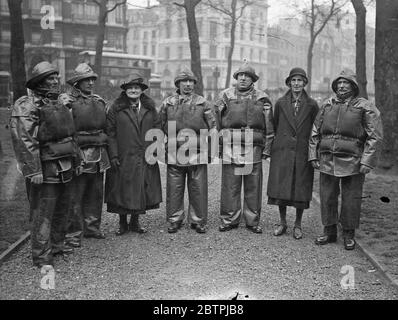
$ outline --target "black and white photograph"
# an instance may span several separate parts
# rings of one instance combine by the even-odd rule
[[[398,300],[398,0],[0,0],[0,300],[128,300],[143,319],[228,318],[255,319],[254,312],[266,308],[264,301]]]

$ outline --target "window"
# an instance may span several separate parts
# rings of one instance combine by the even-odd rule
[[[156,39],[156,30],[152,30],[152,40]]]
[[[209,49],[209,58],[217,58],[217,46],[212,44],[210,44]]]
[[[215,86],[215,80],[213,76],[207,76],[207,89],[213,89]]]
[[[170,47],[165,47],[165,59],[170,59]]]
[[[146,31],[144,31],[143,36],[143,40],[146,41],[148,40],[148,32]]]
[[[41,34],[40,32],[36,32],[32,31],[31,34],[31,44],[36,45],[40,45],[41,43]]]
[[[244,58],[244,49],[242,46],[240,49],[240,59],[243,60]]]
[[[263,50],[260,49],[259,52],[259,62],[262,62],[263,58]]]
[[[138,54],[138,45],[134,45],[133,48],[133,54]]]
[[[84,3],[79,3],[73,2],[72,5],[72,18],[75,19],[84,19]]]
[[[217,23],[214,21],[210,21],[209,30],[209,32],[210,40],[218,38],[217,37]]]
[[[156,47],[157,46],[153,45],[151,47],[151,54],[152,56],[156,56]]]
[[[95,34],[89,33],[88,35],[87,33],[86,40],[86,46],[90,48],[95,48],[96,46],[96,36]]]
[[[148,48],[147,44],[144,44],[143,47],[143,55],[147,55],[148,54],[147,50],[148,52]]]
[[[165,25],[165,38],[168,39],[171,37],[171,25],[170,21],[167,21]]]
[[[244,25],[242,24],[240,28],[240,39],[243,40],[244,40]]]
[[[250,50],[250,60],[252,63],[253,59],[254,51],[252,47]]]
[[[265,37],[266,35],[264,33],[264,28],[262,27],[260,27],[259,32],[259,42],[262,42],[260,43],[264,42]]]
[[[50,2],[52,3],[51,4],[54,8],[55,12],[55,16],[58,17],[62,17],[62,1],[54,0]]]
[[[7,0],[0,0],[0,11],[3,12],[9,12]]]
[[[226,23],[224,29],[224,36],[225,38],[229,38],[230,37],[231,25],[230,23]]]
[[[139,38],[139,30],[137,29],[135,29],[133,33],[133,39],[135,40],[139,40],[140,36]]]
[[[0,38],[1,42],[10,42],[11,38],[11,33],[9,29],[4,28],[4,27],[3,25],[1,29]]]
[[[86,8],[86,16],[87,20],[93,21],[97,21],[98,20],[99,10],[98,5],[94,4],[87,4],[85,10]]]
[[[180,46],[178,48],[178,59],[182,59],[183,57],[183,48],[184,47]]]
[[[231,47],[227,46],[225,48],[225,59],[228,59],[229,52],[230,48]]]
[[[200,38],[202,36],[202,32],[203,22],[201,18],[197,20],[197,27],[199,35]]]
[[[50,41],[58,45],[62,45],[63,43],[62,31],[58,30],[53,30],[52,35],[52,41]]]
[[[125,11],[124,5],[122,5],[118,6],[115,10],[115,19],[116,23],[120,23],[119,24],[123,23],[124,13],[124,9]]]
[[[184,24],[182,20],[181,19],[178,23],[178,36],[181,38],[185,37],[184,36]]]
[[[81,46],[80,47],[84,46],[84,39],[82,35],[78,32],[74,32],[73,36],[72,41],[73,46],[79,46],[77,47]]]
[[[42,1],[40,0],[31,0],[30,2],[29,0],[30,6],[32,13],[36,14],[40,14],[40,12],[42,5]]]

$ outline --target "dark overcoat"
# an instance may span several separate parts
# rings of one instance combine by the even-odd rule
[[[316,101],[309,97],[305,91],[302,94],[300,100],[300,110],[295,118],[293,108],[291,101],[292,98],[291,89],[285,95],[278,100],[275,106],[274,111],[275,138],[271,150],[271,155],[267,193],[269,197],[286,200],[295,201],[310,201],[312,197],[313,178],[314,172],[313,168],[308,161],[308,154],[309,140],[313,124],[319,109]]]
[[[145,135],[147,131],[153,128],[160,129],[160,119],[155,107],[155,102],[149,97],[144,94],[140,96],[141,106],[139,114],[139,119],[135,116],[124,90],[120,96],[116,99],[107,112],[107,133],[109,137],[109,153],[110,159],[118,158],[120,165],[117,169],[113,168],[108,170],[105,188],[105,201],[108,206],[108,211],[119,213],[125,213],[125,211],[113,210],[118,207],[129,210],[147,210],[159,207],[159,203],[162,201],[161,182],[158,163],[151,165],[146,162],[145,157],[145,150],[153,142],[149,141],[145,141]]]

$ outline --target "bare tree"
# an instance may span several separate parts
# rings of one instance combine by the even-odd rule
[[[310,7],[300,10],[304,17],[307,25],[309,26],[310,36],[310,40],[307,53],[307,62],[308,84],[307,89],[310,94],[311,90],[312,64],[314,46],[317,38],[321,33],[332,18],[340,19],[344,14],[342,8],[346,5],[348,1],[344,0],[330,0],[330,3],[327,5],[323,2],[315,0],[310,0]]]
[[[367,88],[366,63],[366,8],[363,0],[350,0],[353,6],[356,13],[356,74],[359,86],[360,92],[360,96],[368,99]]]
[[[397,125],[398,113],[397,109],[398,103],[398,84],[397,80],[398,70],[398,34],[397,30],[398,12],[398,1],[394,0],[384,0],[382,1],[376,1],[376,27],[375,50],[375,92],[376,104],[381,112],[384,130],[384,141],[381,153],[381,159],[380,166],[386,168],[390,168],[394,165],[398,166],[398,129]]]
[[[223,2],[216,0],[207,0],[205,3],[207,6],[226,15],[230,20],[230,45],[228,54],[227,67],[227,73],[225,85],[225,88],[229,88],[230,84],[232,69],[232,58],[234,50],[235,44],[235,39],[236,28],[239,21],[243,15],[245,8],[259,1],[253,0],[230,0],[230,7],[226,7]]]
[[[102,62],[103,44],[105,36],[105,31],[107,18],[109,13],[113,11],[118,7],[122,5],[126,4],[127,0],[122,0],[117,2],[108,10],[108,4],[109,0],[93,0],[99,7],[98,26],[98,30],[96,44],[96,51],[94,67],[99,79],[101,78],[102,72]]]
[[[25,66],[24,47],[24,38],[22,16],[22,0],[8,0],[8,4],[10,15],[11,46],[10,49],[10,66],[12,78],[13,100],[15,101],[20,97],[27,94],[27,91],[25,86],[26,78]]]
[[[192,71],[198,79],[198,83],[195,87],[195,92],[203,96],[203,81],[201,63],[201,55],[200,50],[199,35],[196,20],[195,11],[196,7],[202,0],[185,0],[181,3],[174,2],[174,4],[185,9],[188,32],[190,44],[191,60],[191,69]]]

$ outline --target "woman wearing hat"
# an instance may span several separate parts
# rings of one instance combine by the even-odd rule
[[[80,247],[82,236],[89,238],[103,239],[105,236],[100,229],[103,200],[103,188],[104,172],[110,167],[110,163],[106,149],[107,137],[105,133],[106,121],[105,101],[99,96],[93,93],[93,86],[98,76],[87,63],[80,63],[74,71],[72,77],[66,81],[73,88],[69,94],[63,94],[73,115],[76,132],[77,141],[83,159],[82,174],[75,178],[73,182],[73,208],[70,216],[66,238],[69,245],[75,247]]]
[[[274,116],[275,130],[275,139],[271,151],[271,157],[267,192],[268,196],[268,204],[279,205],[280,222],[276,227],[274,231],[274,236],[279,236],[285,233],[287,229],[287,225],[286,216],[287,206],[292,206],[296,208],[296,218],[292,236],[296,239],[301,239],[302,235],[301,222],[304,209],[309,208],[309,204],[312,197],[313,176],[314,171],[311,165],[308,161],[309,138],[311,133],[312,126],[319,108],[315,100],[311,99],[307,94],[304,88],[308,81],[305,71],[300,68],[293,68],[290,73],[285,82],[289,89],[285,95],[278,100],[275,106]]]
[[[133,74],[130,82],[120,85],[123,91],[113,103],[107,113],[107,132],[109,139],[109,154],[112,166],[107,175],[105,190],[105,201],[107,205],[107,211],[119,214],[119,228],[115,234],[122,235],[129,231],[140,233],[145,233],[146,229],[140,226],[139,219],[139,214],[145,214],[146,210],[158,208],[162,199],[159,167],[157,163],[151,165],[146,162],[145,155],[145,150],[152,143],[145,140],[146,132],[154,128],[160,128],[159,116],[155,107],[155,103],[150,97],[143,93],[148,87],[144,82],[143,78],[138,74]],[[127,215],[132,215],[128,225],[127,221]]]

